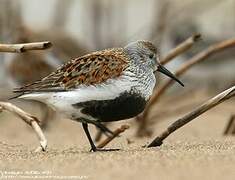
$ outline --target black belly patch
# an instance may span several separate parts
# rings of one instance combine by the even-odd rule
[[[144,110],[146,104],[146,100],[142,97],[139,95],[135,93],[130,93],[124,92],[126,93],[123,93],[118,97],[114,99],[110,100],[92,100],[90,101],[73,104],[73,107],[80,108],[82,108],[81,112],[84,114],[91,116],[97,119],[102,122],[115,121],[126,119],[134,117],[140,113]]]

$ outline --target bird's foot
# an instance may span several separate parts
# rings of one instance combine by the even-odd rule
[[[94,152],[103,151],[119,151],[121,149],[110,149],[96,148],[91,148],[90,152]]]

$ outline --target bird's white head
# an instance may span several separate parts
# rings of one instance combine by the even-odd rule
[[[154,73],[157,71],[158,71],[164,74],[173,79],[183,86],[184,86],[182,82],[173,74],[163,66],[160,63],[159,58],[160,60],[160,55],[158,50],[154,44],[149,41],[142,40],[138,40],[129,44],[124,48],[128,54],[131,58],[132,61],[134,61],[134,63],[138,64],[144,68],[146,68],[151,69]]]

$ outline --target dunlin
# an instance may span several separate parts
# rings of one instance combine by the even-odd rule
[[[122,120],[134,117],[142,112],[151,96],[156,82],[155,76],[155,72],[159,71],[175,80],[183,86],[183,83],[177,79],[174,75],[159,63],[159,53],[157,49],[151,42],[140,40],[129,44],[123,48],[116,48],[108,49],[91,53],[84,56],[73,59],[59,68],[54,72],[42,79],[33,83],[14,90],[15,93],[20,93],[19,98],[36,100],[47,104],[57,111],[62,113],[71,119],[82,123],[82,125],[91,146],[92,151],[102,150],[96,147],[90,135],[88,128],[88,124],[93,124],[108,132],[101,123]]]

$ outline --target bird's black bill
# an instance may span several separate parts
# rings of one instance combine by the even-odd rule
[[[184,84],[173,74],[163,66],[162,65],[158,65],[158,67],[157,71],[158,71],[173,79],[179,83],[180,85],[184,86]]]

